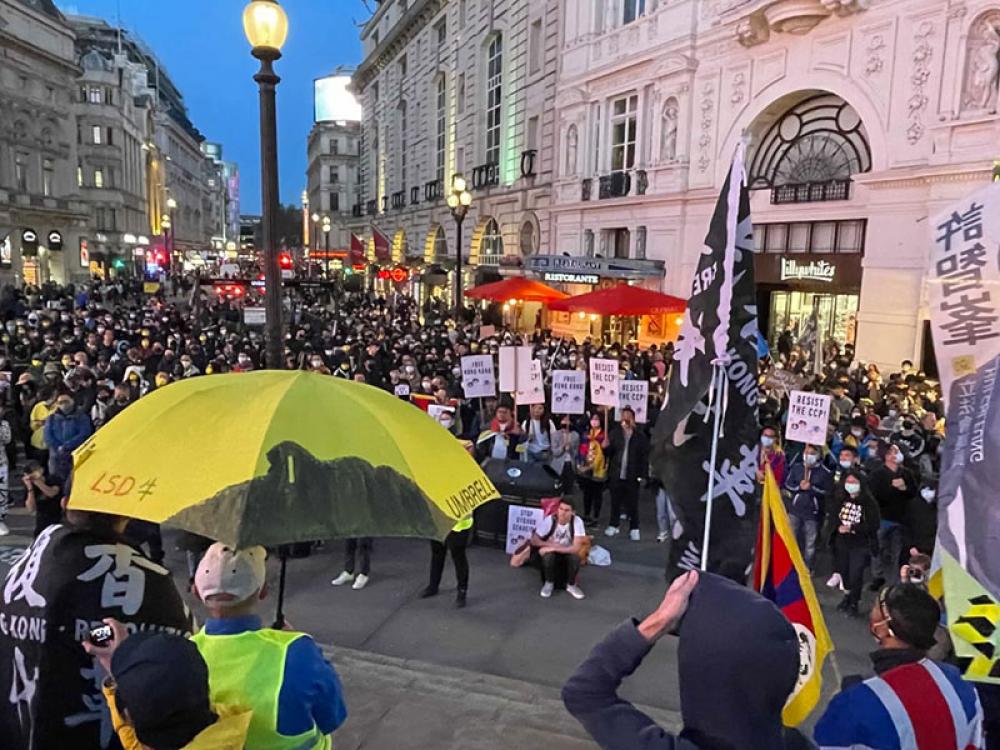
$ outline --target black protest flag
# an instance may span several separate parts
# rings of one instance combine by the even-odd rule
[[[675,517],[667,572],[669,579],[701,563],[710,477],[714,480],[711,528],[707,569],[738,579],[750,564],[756,526],[756,472],[758,464],[757,374],[757,325],[753,263],[753,234],[741,146],[723,185],[693,280],[689,302],[675,350],[666,402],[654,428],[651,467],[666,489]],[[711,461],[716,408],[722,410],[715,465]]]

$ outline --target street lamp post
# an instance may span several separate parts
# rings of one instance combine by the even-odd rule
[[[321,218],[319,212],[314,212],[311,216],[312,227],[311,242],[311,253],[309,269],[310,278],[312,279],[314,262],[313,257],[319,248],[318,233],[318,226]]]
[[[169,230],[168,247],[167,249],[169,262],[171,270],[176,274],[175,261],[175,236],[176,232],[175,215],[175,211],[177,207],[177,202],[173,197],[167,198],[166,205],[168,210],[169,222],[168,226]]]
[[[322,229],[324,233],[325,265],[327,281],[329,280],[331,275],[330,244],[329,246],[330,233],[332,228],[331,217],[328,215],[323,215],[322,220]]]
[[[472,195],[467,190],[466,180],[462,174],[458,173],[453,176],[451,193],[447,197],[447,202],[456,223],[456,245],[456,257],[454,314],[456,325],[460,322],[463,305],[462,292],[462,225],[472,200]]]
[[[252,0],[243,10],[243,23],[246,36],[252,48],[252,55],[260,61],[260,67],[253,80],[259,85],[263,251],[264,260],[267,367],[279,370],[283,364],[282,311],[281,280],[277,245],[278,177],[275,91],[280,79],[273,70],[273,63],[281,57],[281,48],[287,38],[288,22],[284,10],[276,0]]]

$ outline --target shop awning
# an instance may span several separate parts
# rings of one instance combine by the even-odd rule
[[[496,301],[516,300],[526,302],[538,302],[547,303],[567,299],[569,295],[546,285],[540,282],[522,277],[511,277],[501,281],[485,284],[468,290],[464,293],[467,298]]]
[[[681,313],[687,308],[687,302],[680,298],[655,292],[640,287],[624,284],[553,302],[550,306],[550,310],[566,312],[580,312],[608,316],[631,316]]]

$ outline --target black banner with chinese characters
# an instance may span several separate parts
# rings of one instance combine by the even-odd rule
[[[101,690],[103,670],[80,646],[91,628],[110,616],[127,624],[130,630],[150,630],[189,635],[192,621],[168,571],[122,541],[55,524],[42,532],[6,576],[0,601],[0,743],[4,750],[47,750],[51,748],[119,748]]]
[[[707,569],[738,579],[750,564],[756,529],[756,474],[758,461],[757,378],[757,325],[753,263],[753,236],[748,191],[743,181],[744,165],[738,153],[722,189],[694,278],[688,306],[676,345],[666,404],[656,423],[652,447],[652,470],[663,484],[675,515],[667,573],[669,579],[701,564],[709,476],[714,471],[713,510]],[[715,465],[710,462],[716,408],[725,409]],[[710,400],[709,391],[725,371],[726,396]]]

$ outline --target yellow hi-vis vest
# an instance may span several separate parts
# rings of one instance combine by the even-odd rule
[[[287,652],[292,643],[305,634],[269,629],[262,629],[229,635],[208,635],[203,630],[192,637],[208,667],[211,702],[243,705],[253,710],[246,742],[246,750],[330,750],[332,744],[330,735],[323,735],[315,725],[311,730],[295,736],[286,736],[278,733],[278,702],[283,680]]]

